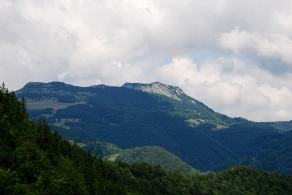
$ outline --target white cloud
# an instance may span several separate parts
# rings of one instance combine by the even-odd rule
[[[286,36],[279,34],[270,34],[265,36],[264,34],[254,33],[245,31],[241,31],[237,28],[229,32],[221,34],[220,41],[222,47],[230,50],[237,54],[239,54],[242,52],[254,53],[262,57],[273,58],[279,59],[288,64],[292,66],[292,57],[291,53],[292,49],[292,39]]]
[[[291,113],[287,108],[292,105],[285,99],[290,98],[292,86],[291,78],[292,66],[292,28],[291,24],[292,2],[288,0],[277,1],[273,0],[239,0],[235,2],[231,0],[207,0],[203,1],[195,0],[77,0],[73,1],[69,0],[36,0],[16,1],[0,1],[0,79],[5,81],[10,88],[17,89],[29,81],[47,81],[58,80],[81,85],[93,85],[99,83],[119,85],[125,82],[140,82],[163,81],[182,86],[187,92],[219,111],[233,115],[241,115],[255,120],[292,119]],[[265,114],[269,112],[275,113],[275,116]]]

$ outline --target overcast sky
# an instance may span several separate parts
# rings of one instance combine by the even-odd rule
[[[188,94],[206,104],[217,111],[232,116],[241,116],[255,121],[292,120],[292,0],[126,0],[0,0],[0,80],[4,80],[9,88],[15,90],[20,88],[29,81],[61,81],[73,84],[85,86],[103,83],[109,85],[120,85],[126,82],[149,82],[158,81],[179,86]]]

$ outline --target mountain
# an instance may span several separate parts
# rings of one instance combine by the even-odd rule
[[[68,139],[76,140],[99,141],[110,142],[123,149],[145,146],[158,146],[170,152],[195,168],[204,171],[215,171],[222,170],[234,165],[252,165],[270,171],[275,171],[287,174],[292,174],[291,156],[292,156],[290,131],[279,130],[279,122],[277,127],[269,123],[258,123],[239,118],[231,118],[216,112],[201,102],[185,94],[180,88],[156,82],[148,84],[132,83],[127,83],[120,87],[115,87],[103,85],[99,85],[88,87],[78,87],[59,82],[49,83],[29,83],[16,93],[19,98],[26,98],[29,114],[35,120],[44,116],[52,128]]]
[[[94,142],[89,142],[83,143],[79,142],[78,145],[85,150],[99,157],[103,157],[105,159],[113,161],[119,161],[132,164],[133,163],[144,162],[153,165],[160,165],[164,168],[169,171],[178,171],[187,174],[189,174],[195,171],[191,166],[184,162],[178,157],[174,155],[166,150],[160,147],[156,146],[145,146],[126,149],[122,149],[111,143],[96,141]]]
[[[291,194],[292,190],[292,177],[280,175],[275,173],[267,173],[263,171],[251,168],[243,167],[235,167],[219,173],[208,173],[204,174],[196,173],[192,175],[185,175],[175,172],[167,172],[159,166],[153,166],[143,163],[129,165],[124,163],[105,161],[97,158],[83,151],[74,143],[64,140],[56,133],[51,131],[47,123],[42,120],[37,123],[33,123],[29,118],[26,109],[25,101],[18,102],[14,93],[10,93],[3,86],[0,90],[0,194],[85,194],[83,195],[92,194],[112,195],[119,194],[158,194],[181,195],[196,194],[200,195],[209,194],[287,194]]]

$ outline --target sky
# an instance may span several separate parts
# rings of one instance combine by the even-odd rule
[[[216,111],[235,117],[239,116],[256,121],[292,120],[292,0],[286,0],[134,0],[2,0],[0,4],[0,81],[4,81],[10,89],[17,90],[30,81],[60,81],[76,85],[85,86],[100,84],[119,86],[126,82],[140,82],[147,83],[157,81],[181,87],[187,94],[203,102]]]

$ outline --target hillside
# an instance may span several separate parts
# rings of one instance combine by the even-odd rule
[[[181,160],[181,159],[162,148],[157,146],[148,146],[138,147],[127,149],[122,149],[111,143],[103,142],[95,141],[97,142],[92,142],[78,143],[84,150],[89,152],[99,157],[103,157],[105,159],[113,161],[119,161],[132,164],[132,163],[136,163],[143,162],[153,165],[160,165],[164,168],[169,171],[178,171],[184,173],[189,174],[195,171],[191,166]]]
[[[1,88],[0,93],[0,192],[6,194],[110,194],[180,194],[184,195],[191,194],[291,194],[292,190],[292,177],[268,173],[258,170],[244,167],[232,168],[223,172],[219,173],[197,174],[188,176],[173,172],[166,172],[160,167],[155,167],[145,164],[136,164],[130,165],[122,163],[115,163],[98,159],[80,149],[76,144],[73,144],[63,139],[57,133],[52,133],[45,121],[41,121],[34,123],[29,119],[26,110],[25,101],[18,102],[14,93],[9,93],[5,88]]]
[[[123,149],[145,146],[159,146],[177,156],[196,169],[204,171],[215,171],[222,170],[235,165],[252,165],[270,171],[275,171],[292,175],[292,166],[290,156],[292,156],[290,130],[279,130],[279,123],[257,123],[239,118],[231,118],[216,112],[204,104],[186,95],[180,88],[160,83],[141,84],[137,83],[127,83],[121,87],[114,87],[103,85],[87,87],[79,87],[57,82],[50,83],[29,83],[23,88],[17,92],[17,97],[26,99],[30,116],[37,121],[39,117],[45,117],[53,129],[68,139],[77,140],[102,141],[112,143]],[[286,123],[282,123],[281,128],[285,128]]]
[[[145,146],[141,147],[137,147],[129,149],[124,150],[120,153],[117,155],[116,160],[132,164],[132,163],[143,162],[154,165],[160,165],[167,170],[173,170],[178,171],[184,173],[190,173],[195,170],[189,165],[182,161],[181,159],[162,148],[157,146]]]

